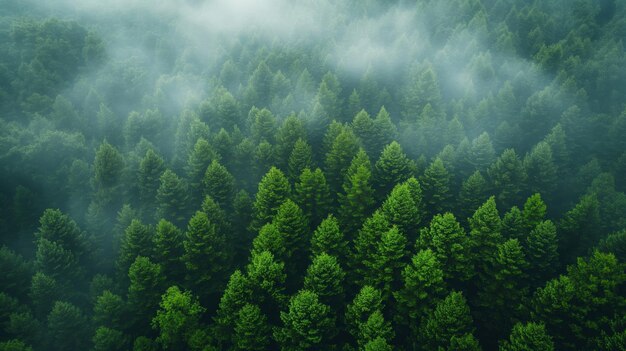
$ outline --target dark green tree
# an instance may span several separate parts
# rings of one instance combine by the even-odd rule
[[[349,236],[353,236],[356,231],[370,212],[371,208],[374,203],[374,192],[372,188],[370,169],[363,165],[357,168],[354,174],[350,175],[348,181],[344,186],[344,193],[339,199],[340,206],[339,209],[339,216],[341,224],[345,231]]]
[[[305,169],[313,169],[313,155],[311,146],[302,139],[298,139],[294,144],[293,148],[291,152],[288,157],[288,162],[287,167],[290,180],[295,183]]]
[[[454,338],[464,337],[466,334],[472,335],[474,330],[473,321],[465,298],[461,292],[452,291],[448,296],[437,304],[433,312],[424,322],[421,327],[421,334],[420,338],[421,344],[432,349],[440,348],[447,349],[452,349],[451,345]]]
[[[529,197],[525,203],[522,214],[526,231],[528,233],[544,220],[547,210],[547,206],[543,201],[539,193],[536,193]]]
[[[340,262],[344,262],[348,253],[347,243],[340,229],[338,220],[331,214],[323,220],[313,233],[311,241],[311,253],[314,257],[324,253],[326,253],[337,258]]]
[[[48,346],[51,350],[78,350],[88,348],[89,343],[88,324],[83,312],[79,308],[68,302],[57,301],[54,305],[52,310],[47,318]]]
[[[134,333],[144,335],[150,331],[150,320],[157,310],[161,296],[165,287],[165,278],[162,274],[161,266],[151,262],[147,257],[138,256],[129,268],[128,275],[130,283],[127,299],[131,318],[129,322]]]
[[[547,332],[544,325],[538,323],[530,322],[525,324],[519,323],[515,324],[508,339],[502,342],[499,348],[500,351],[521,351],[526,350],[549,351],[554,351],[554,344],[551,337]]]
[[[364,279],[368,275],[369,269],[373,264],[376,252],[378,251],[378,244],[383,233],[387,232],[391,226],[381,211],[375,211],[373,215],[365,220],[354,241],[353,250],[350,256],[349,264],[353,276],[348,280],[358,286],[363,286]]]
[[[184,236],[181,230],[166,220],[162,219],[157,223],[155,234],[153,238],[154,252],[153,256],[156,263],[160,265],[164,274],[168,281],[178,283],[182,282],[185,274],[185,266],[181,259],[184,252],[183,241]]]
[[[374,169],[374,179],[373,183],[376,190],[378,199],[384,199],[391,191],[396,184],[404,182],[414,175],[415,175],[416,167],[415,163],[409,159],[403,151],[399,143],[392,141],[389,145],[385,146],[379,158],[376,162]]]
[[[370,342],[379,338],[382,338],[387,341],[391,342],[395,334],[390,323],[386,321],[381,310],[376,310],[370,314],[366,321],[360,326],[357,340],[357,344],[362,348]]]
[[[592,195],[587,195],[582,197],[575,207],[565,213],[558,226],[559,256],[561,259],[561,263],[566,264],[574,262],[576,258],[582,256],[599,240],[601,224],[599,212],[599,203],[596,197]]]
[[[97,328],[94,335],[92,339],[93,347],[93,351],[120,351],[128,349],[128,341],[124,334],[121,331],[102,326]]]
[[[187,159],[186,170],[187,177],[190,189],[193,195],[194,201],[200,201],[203,188],[203,177],[209,165],[218,158],[218,157],[214,150],[207,140],[200,138],[196,142]]]
[[[371,261],[366,263],[366,273],[364,279],[365,283],[380,288],[384,300],[386,301],[390,298],[392,291],[396,291],[400,285],[401,277],[400,279],[402,269],[406,263],[405,260],[407,253],[406,247],[407,243],[406,237],[400,232],[395,225],[389,230],[382,233],[375,252]]]
[[[123,330],[127,325],[126,319],[127,314],[126,310],[127,306],[124,300],[120,296],[113,293],[111,291],[105,290],[102,294],[97,297],[93,309],[93,323],[97,326],[102,326],[116,330]]]
[[[267,350],[271,342],[271,330],[266,317],[258,306],[251,304],[246,304],[238,311],[234,331],[234,338],[233,340],[234,350],[247,351],[259,350],[257,351]]]
[[[207,168],[202,181],[203,194],[211,196],[222,208],[230,208],[234,194],[235,179],[225,167],[220,164],[217,160],[213,160]]]
[[[279,169],[272,167],[259,183],[254,205],[255,215],[255,219],[252,225],[255,231],[259,229],[266,223],[272,220],[281,204],[291,196],[291,187],[286,177]]]
[[[418,211],[421,207],[421,203],[416,204],[412,193],[408,183],[403,183],[395,186],[387,198],[382,205],[382,211],[388,221],[392,225],[396,225],[398,228],[409,240],[413,241],[417,238],[418,227],[424,215]]]
[[[311,236],[307,220],[302,211],[294,202],[288,199],[279,208],[272,222],[281,236],[283,244],[286,249],[286,257],[285,262],[287,273],[293,279],[295,273],[304,271],[306,267],[309,254],[309,245]]]
[[[137,176],[138,178],[139,198],[142,208],[144,209],[146,218],[152,218],[156,210],[156,199],[157,191],[160,185],[160,178],[165,170],[164,162],[162,158],[151,149],[149,149],[140,163]]]
[[[220,300],[216,314],[213,318],[215,322],[214,327],[214,332],[216,340],[225,348],[232,341],[233,331],[235,326],[237,314],[242,307],[251,302],[252,296],[252,290],[247,277],[239,270],[235,270],[230,277],[225,290]]]
[[[521,160],[519,158],[513,149],[506,149],[494,163],[489,167],[488,172],[491,184],[496,195],[496,200],[506,208],[521,204],[521,197],[526,184],[527,176]]]
[[[441,159],[436,158],[428,167],[420,178],[419,180],[423,190],[424,202],[430,218],[439,213],[443,213],[449,206],[449,201],[451,197],[450,186],[451,178]]]
[[[129,268],[138,256],[151,257],[154,251],[153,242],[153,237],[154,235],[151,226],[145,225],[138,220],[134,219],[126,229],[122,240],[119,254],[116,262],[116,266],[119,274],[126,277]]]
[[[548,196],[553,193],[557,184],[558,170],[553,161],[552,151],[549,144],[545,142],[541,142],[534,146],[532,150],[524,159],[524,166],[526,173],[528,176],[527,182],[528,190],[533,193],[540,193]]]
[[[381,292],[371,286],[365,285],[355,297],[351,304],[347,305],[345,319],[348,332],[356,339],[358,340],[359,335],[362,325],[366,323],[370,316],[377,311],[381,311],[384,307]]]
[[[531,287],[535,288],[541,285],[550,278],[553,277],[559,264],[557,231],[556,226],[549,220],[538,223],[535,228],[531,231],[526,240],[525,246],[527,259],[529,264],[528,271],[528,276],[531,283]]]
[[[330,187],[331,193],[339,193],[347,170],[359,149],[359,142],[357,138],[351,130],[345,127],[336,137],[332,142],[329,150],[326,154],[325,163],[325,173]]]
[[[160,179],[160,185],[158,189],[156,198],[157,202],[157,218],[161,218],[169,220],[176,226],[181,227],[186,220],[189,210],[189,196],[187,192],[187,186],[184,181],[177,176],[174,172],[168,169],[162,175]]]
[[[460,204],[458,205],[463,219],[472,215],[488,198],[488,183],[479,171],[475,171],[470,177],[463,181],[459,195]]]
[[[324,252],[313,258],[311,265],[308,267],[304,281],[304,289],[311,291],[317,294],[320,302],[330,306],[335,313],[343,307],[344,297],[344,282],[345,274],[338,262],[337,258],[329,255]]]

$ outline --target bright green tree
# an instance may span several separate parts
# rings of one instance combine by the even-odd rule
[[[358,340],[359,332],[363,324],[366,323],[369,318],[374,312],[383,310],[384,306],[382,296],[380,291],[371,286],[366,285],[362,287],[351,303],[347,306],[345,318],[348,332],[356,339]]]
[[[277,231],[281,234],[282,240],[286,249],[286,259],[285,263],[288,275],[293,278],[291,273],[302,272],[306,267],[307,258],[309,257],[309,245],[311,236],[307,220],[302,211],[294,202],[288,199],[280,206],[272,222],[276,227]]]
[[[544,282],[553,277],[559,264],[557,232],[556,227],[549,219],[540,223],[531,231],[526,240],[525,246],[527,259],[529,264],[528,271],[528,276],[533,288],[543,285]]]
[[[356,231],[370,212],[371,208],[374,203],[374,192],[371,183],[371,174],[369,169],[365,166],[359,166],[354,174],[351,175],[346,185],[344,185],[344,193],[339,200],[340,205],[339,210],[339,216],[341,224],[345,231],[349,236],[353,236]]]
[[[163,218],[168,220],[178,227],[182,226],[187,218],[189,206],[189,197],[187,191],[187,187],[184,181],[180,178],[172,171],[168,169],[160,176],[160,185],[157,191],[157,218]]]
[[[390,343],[395,335],[390,322],[386,321],[381,310],[374,310],[369,316],[365,322],[361,324],[358,335],[357,344],[362,348],[370,342],[379,338],[382,338]]]
[[[405,259],[407,255],[406,247],[407,243],[406,237],[400,232],[395,225],[389,230],[382,233],[375,252],[371,261],[367,262],[366,267],[366,273],[364,277],[365,283],[380,288],[384,301],[390,298],[392,291],[396,291],[399,287],[401,279],[400,277],[402,269],[406,263]]]
[[[271,330],[266,317],[258,306],[251,304],[246,304],[238,311],[234,329],[234,336],[233,340],[234,350],[242,351],[267,350],[271,342]]]
[[[324,253],[326,253],[337,258],[341,262],[345,262],[346,257],[348,252],[347,243],[340,229],[338,220],[331,214],[323,220],[313,233],[311,241],[311,252],[314,257]]]
[[[320,301],[325,304],[330,306],[334,311],[338,311],[342,306],[344,299],[344,290],[343,286],[344,282],[345,274],[338,262],[337,258],[326,253],[322,253],[313,258],[311,265],[308,267],[304,281],[304,289],[316,293]]]
[[[451,349],[452,339],[462,337],[468,334],[473,334],[474,328],[474,324],[465,298],[461,292],[452,291],[448,296],[437,304],[433,312],[424,322],[421,327],[421,333],[420,340],[422,345],[431,349],[443,348],[444,349]]]
[[[335,333],[335,322],[330,309],[327,305],[320,303],[317,295],[313,292],[306,290],[302,290],[293,297],[290,301],[288,311],[280,314],[283,326],[275,330],[274,337],[280,345],[282,350],[310,350],[323,349],[329,346],[331,339]]]
[[[255,215],[255,219],[253,223],[253,228],[257,230],[266,223],[272,220],[281,204],[291,196],[291,187],[286,177],[279,169],[272,167],[259,183],[254,205]]]
[[[547,206],[543,201],[539,193],[535,193],[530,197],[527,200],[524,205],[522,215],[524,221],[524,225],[527,233],[528,233],[544,220],[546,215],[547,210]]]
[[[308,168],[311,169],[313,168],[313,154],[311,146],[307,142],[302,139],[298,139],[295,143],[291,152],[288,157],[288,161],[287,166],[289,177],[292,182],[296,182],[304,170]]]
[[[344,176],[359,148],[359,143],[358,139],[350,129],[344,128],[336,137],[333,141],[329,150],[326,155],[325,162],[325,172],[330,187],[331,193],[339,193],[344,180]]]
[[[214,326],[214,333],[217,340],[224,349],[231,341],[238,311],[245,305],[251,302],[252,292],[248,278],[239,270],[235,270],[230,277],[225,290],[219,302],[216,314],[213,318],[215,323]]]
[[[203,194],[211,196],[222,208],[230,208],[234,194],[235,179],[225,167],[220,164],[217,160],[213,160],[207,168],[202,181]]]
[[[376,190],[378,199],[384,199],[391,191],[396,184],[404,182],[414,175],[416,167],[415,163],[409,159],[403,151],[399,143],[393,140],[389,145],[385,146],[378,159],[375,164],[373,175],[374,180],[373,183]]]
[[[143,334],[149,332],[150,328],[150,319],[156,313],[162,293],[165,287],[165,278],[162,274],[162,270],[160,265],[153,263],[146,257],[138,256],[129,268],[128,274],[130,282],[127,299],[129,306],[130,317],[130,322],[132,329],[135,333]]]
[[[409,185],[408,183],[403,183],[395,186],[387,198],[382,205],[382,211],[388,221],[392,225],[396,225],[401,232],[412,241],[417,237],[418,227],[424,214],[419,212],[420,204],[416,204]]]
[[[378,244],[383,233],[388,232],[391,226],[381,211],[376,211],[373,215],[365,220],[354,241],[353,251],[351,252],[349,265],[354,276],[348,280],[359,286],[363,286],[363,279],[367,276],[369,269],[373,264],[375,255],[378,250]]]
[[[313,227],[317,227],[327,214],[330,206],[330,191],[323,172],[318,168],[313,171],[306,167],[299,177],[299,181],[295,186],[295,198],[296,202],[300,207],[307,218],[309,223]]]
[[[547,332],[543,324],[529,322],[524,324],[518,323],[514,325],[508,340],[503,341],[498,349],[501,351],[522,351],[526,350],[549,351],[554,351],[554,344],[551,337]]]
[[[156,263],[160,265],[164,274],[169,282],[174,282],[179,283],[183,281],[185,268],[184,263],[180,260],[184,252],[183,241],[183,232],[165,219],[161,219],[156,226],[156,230],[153,238],[154,252],[153,256]]]
[[[152,319],[151,324],[153,329],[158,330],[159,334],[157,341],[164,349],[173,350],[185,350],[189,348],[189,342],[193,335],[201,326],[201,318],[205,310],[191,293],[187,291],[182,291],[176,286],[171,286],[161,297],[158,310]]]

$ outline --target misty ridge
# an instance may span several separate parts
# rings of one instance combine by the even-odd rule
[[[519,0],[292,0],[107,0],[4,0],[0,8],[0,351],[33,350],[335,350],[339,351],[422,350],[624,350],[626,343],[626,144],[626,1],[618,0],[523,1]]]

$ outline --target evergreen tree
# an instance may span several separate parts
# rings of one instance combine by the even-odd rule
[[[390,193],[394,186],[407,180],[415,174],[416,167],[415,163],[408,159],[399,143],[395,141],[384,147],[375,165],[374,176],[374,183],[379,199],[382,199]]]
[[[277,154],[281,164],[281,168],[288,165],[284,162],[289,159],[290,155],[295,152],[292,150],[305,146],[310,149],[306,141],[307,137],[304,121],[298,118],[295,114],[290,114],[282,123],[282,124],[278,130],[276,137]],[[299,176],[301,171],[295,174],[295,177]],[[302,144],[296,148],[297,143],[301,143]]]
[[[492,196],[480,207],[476,210],[473,216],[469,218],[470,232],[470,236],[474,265],[480,280],[479,284],[483,285],[488,278],[485,275],[496,254],[498,245],[503,241],[501,233],[501,222],[496,205],[495,198]]]
[[[304,281],[304,289],[308,290],[316,294],[321,302],[333,308],[333,311],[338,311],[342,308],[342,304],[344,300],[344,291],[343,287],[345,274],[338,262],[337,258],[324,253],[314,257],[310,266],[308,267]]]
[[[150,218],[154,216],[156,209],[155,205],[157,192],[160,184],[160,178],[165,170],[164,160],[151,149],[149,149],[146,153],[144,158],[140,162],[138,174],[139,199],[145,212],[146,217]]]
[[[215,224],[211,223],[205,213],[199,211],[190,219],[183,243],[184,247],[184,254],[181,259],[185,264],[187,277],[187,281],[193,284],[197,295],[204,301],[220,290],[225,278],[225,273],[228,269],[228,256],[224,249],[225,244],[223,233],[217,233]]]
[[[313,350],[328,347],[335,332],[334,327],[335,322],[329,307],[319,302],[318,297],[315,293],[307,290],[302,290],[291,299],[288,312],[281,312],[280,316],[283,323],[283,327],[276,329],[274,333],[274,337],[280,345],[282,350]]]
[[[265,108],[261,110],[254,108],[249,112],[253,119],[251,129],[253,140],[257,143],[265,141],[273,144],[276,133],[276,119],[272,112]]]
[[[259,351],[266,350],[269,346],[271,342],[271,330],[266,317],[262,312],[259,307],[251,304],[246,304],[238,312],[234,330],[234,341],[233,339],[234,350],[248,351],[259,350]]]
[[[410,187],[408,183],[403,183],[395,186],[385,201],[382,206],[382,211],[385,216],[391,225],[396,225],[401,232],[411,240],[415,240],[417,236],[418,228],[422,218],[423,214],[418,212],[420,205],[415,203]]]
[[[420,338],[421,344],[431,349],[443,348],[444,349],[452,349],[451,345],[454,338],[464,337],[465,335],[473,333],[473,322],[468,305],[462,293],[453,291],[444,299],[437,304],[433,312],[425,321],[421,327],[421,336]]]
[[[405,259],[407,255],[406,248],[407,241],[405,236],[400,232],[395,225],[389,230],[382,233],[375,252],[371,260],[366,263],[366,268],[364,280],[366,284],[372,285],[381,289],[383,299],[388,300],[392,292],[399,288],[401,269],[406,264]]]
[[[373,264],[375,255],[378,249],[378,244],[383,233],[387,232],[391,226],[381,211],[375,211],[373,215],[365,220],[354,242],[353,250],[350,256],[350,266],[353,276],[348,280],[359,286],[363,286],[363,282],[368,273],[369,269]]]
[[[556,227],[549,219],[540,223],[532,230],[527,238],[525,245],[526,249],[526,254],[529,263],[528,272],[532,287],[537,287],[549,279],[553,277],[559,262],[557,249],[558,245]]]
[[[462,218],[467,218],[477,210],[481,204],[483,204],[488,198],[488,186],[487,182],[480,172],[481,171],[475,171],[470,177],[463,181],[459,195],[460,207]]]
[[[383,314],[379,309],[370,314],[367,320],[360,326],[358,335],[357,342],[360,347],[364,347],[370,342],[379,338],[381,338],[387,341],[391,341],[394,337],[394,332],[390,323],[384,319]]]
[[[359,149],[358,139],[350,129],[344,128],[336,137],[333,141],[329,150],[326,155],[325,162],[325,172],[330,187],[331,193],[338,193],[343,183],[344,176],[354,157],[357,153]]]
[[[47,316],[51,310],[55,302],[61,298],[63,292],[56,280],[41,272],[37,272],[32,277],[29,294],[28,295],[32,301],[33,311],[35,315],[39,318]]]
[[[502,231],[504,238],[517,239],[521,242],[525,242],[526,238],[526,228],[525,223],[522,212],[517,206],[513,206],[504,216],[502,220]]]
[[[364,351],[392,351],[393,349],[391,345],[382,337],[378,337],[368,342],[364,347]]]
[[[87,248],[87,243],[85,235],[76,223],[67,215],[56,209],[46,209],[39,220],[40,226],[35,234],[37,241],[44,239],[57,243],[61,247],[70,252],[84,264],[88,253]]]
[[[37,249],[35,255],[35,266],[36,270],[48,276],[57,281],[61,281],[65,284],[71,285],[80,281],[83,271],[75,255],[70,251],[65,249],[56,242],[50,241],[46,239],[39,239],[37,245]]]
[[[450,191],[450,186],[451,178],[443,164],[442,159],[436,158],[427,168],[419,181],[422,186],[424,198],[424,202],[429,213],[429,218],[437,214],[445,211],[449,206],[448,202],[451,196]]]
[[[339,227],[339,224],[336,218],[331,214],[321,222],[314,232],[311,241],[311,252],[314,257],[324,253],[335,257],[342,262],[346,257],[348,252],[347,243]]]
[[[599,230],[601,226],[599,212],[599,204],[596,196],[586,195],[576,204],[574,208],[565,213],[558,226],[559,252],[559,256],[561,259],[561,263],[565,264],[573,262],[576,258],[584,255],[586,251],[590,249],[592,245],[598,241],[600,235]]]
[[[231,204],[234,193],[234,187],[235,179],[228,171],[228,170],[217,161],[213,160],[209,166],[207,167],[202,180],[203,194],[210,196],[223,208],[229,208]]]
[[[279,207],[272,223],[276,226],[277,231],[281,234],[282,241],[286,250],[286,258],[285,262],[288,275],[294,277],[291,273],[302,272],[306,266],[307,257],[309,257],[309,249],[310,237],[307,220],[302,211],[294,202],[288,199]]]
[[[125,318],[127,315],[125,301],[119,296],[107,290],[105,290],[101,295],[97,297],[93,310],[93,323],[97,326],[102,326],[116,330],[123,330],[127,325]]]
[[[72,304],[67,302],[57,301],[54,305],[52,310],[48,316],[47,321],[48,341],[49,339],[48,347],[52,350],[77,350],[88,348],[89,341],[87,328],[88,324],[81,310]]]
[[[318,226],[328,212],[330,204],[330,192],[323,172],[318,168],[313,172],[309,168],[305,168],[301,174],[298,182],[295,186],[295,194],[296,202],[303,211],[309,223],[313,227]]]
[[[130,267],[128,273],[130,284],[128,291],[128,302],[129,306],[131,330],[135,333],[142,334],[149,332],[150,328],[150,320],[157,310],[165,284],[165,280],[162,274],[161,268],[158,264],[152,263],[147,257],[138,256]]]
[[[551,337],[547,333],[544,325],[532,322],[524,324],[520,323],[515,324],[508,339],[501,344],[499,350],[502,351],[521,351],[526,350],[549,351],[554,351],[554,345]]]
[[[396,319],[398,324],[404,325],[410,327],[413,334],[412,339],[415,339],[417,335],[417,327],[422,319],[426,317],[431,310],[440,299],[444,297],[446,285],[444,281],[444,274],[440,263],[439,263],[431,249],[421,250],[413,256],[411,262],[404,269],[402,273],[402,278],[403,286],[393,294],[397,302],[397,310]]]
[[[551,194],[555,189],[557,181],[557,168],[553,161],[552,151],[547,142],[541,142],[534,146],[531,152],[524,159],[524,166],[527,176],[528,174],[527,184],[530,191],[534,193],[541,193],[547,195]]]
[[[157,218],[163,218],[168,220],[178,227],[182,226],[188,214],[189,204],[189,199],[187,191],[187,187],[183,180],[178,177],[174,172],[168,169],[160,176],[160,185],[157,191]]]
[[[473,276],[474,270],[470,253],[470,239],[451,213],[446,213],[442,215],[436,215],[432,220],[429,227],[424,228],[420,231],[420,235],[416,242],[416,248],[419,250],[431,249],[437,259],[442,265],[445,280],[454,287],[459,286],[460,283],[468,280]]]
[[[179,283],[183,281],[185,268],[181,258],[184,252],[183,241],[183,232],[167,220],[162,219],[158,222],[153,240],[154,248],[154,261],[159,264],[168,281]]]
[[[483,132],[480,136],[473,140],[470,152],[470,162],[474,169],[481,172],[486,170],[488,166],[492,164],[495,159],[495,151],[492,144],[487,132]]]
[[[149,225],[145,225],[138,220],[132,220],[130,225],[126,229],[121,244],[120,252],[116,263],[117,269],[119,274],[126,276],[129,268],[138,256],[151,257],[154,251],[153,244],[153,234],[152,229]]]
[[[312,169],[313,165],[313,157],[312,150],[311,146],[306,143],[303,139],[299,139],[294,143],[293,149],[288,157],[288,172],[290,180],[295,183],[295,182],[305,169]]]
[[[281,204],[290,197],[291,193],[290,185],[287,179],[281,171],[276,168],[272,167],[266,175],[262,179],[259,184],[254,205],[255,215],[255,219],[253,223],[253,228],[257,230],[266,223],[272,220]]]
[[[273,223],[267,223],[260,229],[259,233],[252,242],[252,254],[259,254],[265,251],[270,252],[278,260],[284,263],[287,258],[287,248],[284,242],[285,239]]]
[[[391,117],[383,105],[379,111],[374,121],[374,131],[375,129],[373,148],[369,154],[374,155],[379,155],[385,146],[390,144],[397,136],[397,131],[396,127],[391,120]]]
[[[285,274],[284,263],[276,261],[274,257],[271,253],[265,251],[258,254],[253,254],[250,262],[246,268],[247,272],[251,303],[253,303],[260,307],[266,316],[271,317],[276,317],[274,312],[284,308],[287,301],[287,299],[284,293],[285,289],[286,276]],[[271,323],[277,322],[274,318]]]
[[[232,338],[238,312],[242,307],[251,302],[252,294],[252,290],[250,286],[248,278],[239,270],[235,270],[230,277],[223,294],[219,302],[218,308],[214,320],[214,333],[217,340],[225,349],[225,343],[230,343]]]
[[[384,307],[382,297],[380,291],[370,286],[366,285],[359,292],[355,297],[351,304],[347,305],[345,319],[348,332],[356,339],[358,340],[360,330],[374,312],[381,311]]]
[[[543,201],[540,194],[536,193],[527,199],[523,209],[522,216],[524,221],[524,225],[527,233],[528,233],[544,220],[546,214],[547,206]]]
[[[98,202],[108,209],[115,209],[118,199],[113,198],[119,189],[122,174],[125,166],[123,157],[117,149],[105,140],[100,145],[96,152],[93,166],[94,170],[93,186],[95,191],[95,196]]]
[[[522,193],[526,183],[527,176],[522,163],[513,149],[506,149],[500,156],[488,169],[488,173],[493,189],[497,193],[496,198],[498,202],[507,208],[520,203]]]
[[[175,350],[187,350],[194,333],[201,327],[200,323],[202,315],[205,310],[191,294],[187,291],[182,291],[176,286],[172,286],[163,294],[159,304],[159,308],[152,320],[152,328],[159,331],[159,335],[157,341],[164,349]]]
[[[371,174],[369,170],[366,166],[359,166],[356,170],[354,174],[352,174],[348,180],[348,184],[344,185],[344,191],[345,195],[341,196],[339,200],[340,204],[339,210],[339,214],[342,226],[348,235],[352,236],[357,229],[363,222],[364,218],[369,214],[374,203],[374,192],[371,185]]]
[[[95,333],[92,339],[93,347],[93,351],[120,351],[128,349],[128,343],[127,339],[121,331],[102,326],[97,328]]]
[[[374,122],[368,113],[363,109],[355,115],[351,125],[352,129],[354,133],[361,141],[367,153],[374,155],[377,147],[376,142],[376,135],[377,131],[376,131]]]

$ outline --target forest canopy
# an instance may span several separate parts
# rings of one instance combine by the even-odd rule
[[[4,0],[0,6],[0,351],[55,350],[133,351],[296,350],[378,351],[387,350],[626,350],[626,25],[625,0],[524,1],[520,0],[266,0],[107,0]]]

